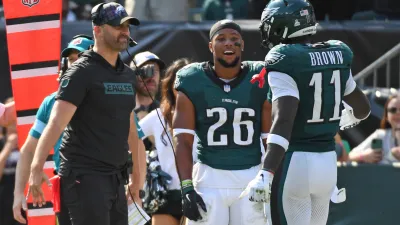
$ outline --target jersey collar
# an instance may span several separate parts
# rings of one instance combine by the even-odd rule
[[[90,57],[94,59],[106,67],[114,71],[115,72],[119,73],[123,72],[125,68],[124,63],[121,59],[119,54],[118,56],[116,64],[116,67],[114,67],[106,60],[99,54],[95,52],[91,49],[92,50],[88,50],[81,53],[82,56]]]
[[[213,68],[213,63],[209,61],[204,63],[203,64],[203,69],[208,77],[218,86],[223,90],[228,93],[226,85],[228,85],[230,90],[231,89],[232,89],[239,85],[246,76],[247,72],[248,74],[249,69],[248,65],[242,62],[241,64],[242,66],[238,76],[233,80],[229,82],[221,81],[223,80],[219,79],[215,72]]]

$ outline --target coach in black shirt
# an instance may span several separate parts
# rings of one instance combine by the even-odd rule
[[[138,138],[132,112],[135,106],[135,97],[134,88],[136,80],[134,72],[120,59],[119,52],[127,48],[130,38],[129,25],[139,25],[138,19],[128,16],[125,10],[121,5],[112,2],[95,6],[92,11],[93,31],[95,42],[93,49],[84,52],[80,57],[66,72],[60,80],[60,85],[49,123],[46,127],[40,140],[31,166],[30,191],[33,196],[33,204],[40,204],[45,200],[41,198],[41,172],[48,153],[66,126],[60,150],[61,202],[61,215],[71,219],[72,225],[127,225],[127,201],[125,195],[124,185],[127,178],[127,169],[128,149],[136,150]]]

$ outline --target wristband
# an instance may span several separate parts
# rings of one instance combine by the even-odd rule
[[[261,139],[265,139],[268,138],[269,133],[261,133]]]
[[[194,188],[192,180],[188,179],[187,180],[183,180],[181,183],[182,191],[182,195],[184,195],[189,192],[194,190]]]
[[[272,174],[273,175],[275,175],[275,172],[273,170],[269,169],[267,169],[263,168],[262,170],[266,171]]]

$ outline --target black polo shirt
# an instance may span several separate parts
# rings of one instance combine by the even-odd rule
[[[61,78],[58,92],[56,96],[56,100],[63,100],[71,103],[77,106],[77,110],[65,130],[60,150],[60,174],[63,175],[70,169],[74,172],[83,174],[86,173],[96,173],[111,174],[121,170],[128,158],[128,139],[130,124],[130,115],[135,106],[135,92],[134,90],[136,79],[134,72],[118,58],[116,67],[112,67],[104,58],[92,50],[88,50],[82,54],[78,60],[74,63],[70,67]]]

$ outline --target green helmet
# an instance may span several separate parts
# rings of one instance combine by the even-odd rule
[[[262,47],[270,48],[281,43],[285,43],[285,40],[297,37],[315,34],[317,25],[313,7],[307,0],[271,0],[266,6],[261,17],[261,23],[259,28],[262,36]]]

